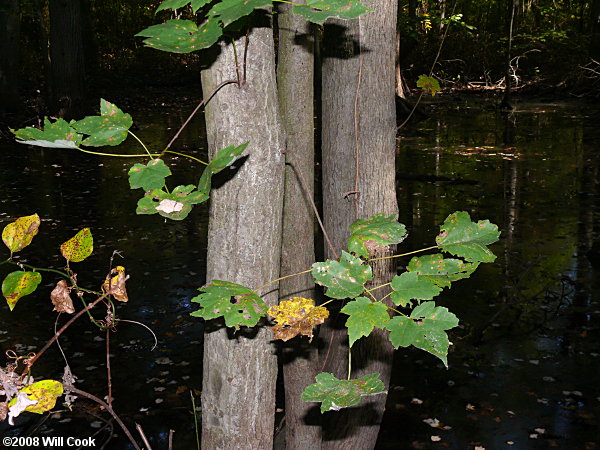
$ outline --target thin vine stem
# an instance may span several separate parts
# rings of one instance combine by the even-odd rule
[[[144,149],[150,158],[153,158],[153,156],[150,152],[146,146],[133,132],[128,129],[128,133],[136,139]]]
[[[198,158],[182,153],[170,150],[164,150],[163,153],[170,153],[187,158],[191,159],[200,163],[204,165],[208,165],[208,163]]]
[[[147,154],[114,154],[101,152],[97,152],[89,150],[79,147],[74,147],[78,150],[84,153],[100,156],[116,157],[127,158],[136,158],[148,156]],[[149,156],[153,157],[157,157],[161,155],[157,154],[152,154]]]
[[[430,250],[435,249],[440,247],[438,246],[432,246],[430,247],[421,249],[397,255],[394,255],[376,258],[370,259],[366,261],[369,262],[388,259],[398,258]]]
[[[309,269],[304,271],[280,277],[274,280],[272,280],[256,289],[253,290],[257,292],[270,285],[282,280],[293,277],[301,275],[312,271],[312,269]]]

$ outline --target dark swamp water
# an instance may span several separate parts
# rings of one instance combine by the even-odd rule
[[[438,301],[460,317],[461,327],[452,331],[448,371],[430,354],[414,350],[398,351],[378,448],[592,449],[600,447],[600,309],[594,252],[589,253],[599,228],[600,108],[578,102],[518,103],[515,113],[503,115],[484,99],[443,98],[434,104],[432,117],[398,139],[398,194],[401,220],[411,233],[401,250],[409,251],[431,245],[445,217],[456,210],[468,210],[474,220],[489,219],[501,227],[501,241],[492,247],[499,259],[447,290]],[[113,249],[123,253],[115,262],[126,267],[132,278],[128,281],[129,303],[117,305],[120,317],[145,323],[157,334],[158,346],[152,352],[153,339],[147,329],[125,322],[111,336],[114,408],[129,424],[140,423],[156,448],[166,448],[168,430],[175,429],[175,448],[196,448],[190,389],[199,401],[201,368],[202,324],[188,314],[196,308],[189,300],[204,281],[207,208],[196,208],[184,222],[165,222],[159,217],[134,215],[138,192],[129,190],[126,174],[132,160],[100,158],[62,150],[32,148],[3,142],[0,163],[0,223],[2,227],[16,217],[36,212],[43,218],[39,234],[20,257],[35,266],[60,268],[63,262],[57,247],[82,227],[92,227],[96,250],[87,261],[73,265],[82,286],[97,289],[105,276]],[[48,295],[57,279],[45,273],[37,293],[22,299],[13,312],[0,307],[0,347],[24,353],[38,349],[52,336],[55,318]],[[102,397],[106,394],[105,336],[83,318],[59,340],[82,389]],[[93,436],[101,443],[110,431],[96,405],[80,398],[72,411],[56,414],[51,418],[22,414],[13,429],[1,428],[4,436]],[[185,118],[183,113],[168,110],[135,117],[140,138],[160,148]],[[34,377],[61,377],[64,361],[55,346],[34,367]],[[179,150],[202,157],[206,152],[199,121],[178,140]],[[181,158],[172,158],[172,184],[196,183],[199,167]],[[118,152],[140,152],[131,137]],[[121,438],[111,441],[105,448],[128,448]]]

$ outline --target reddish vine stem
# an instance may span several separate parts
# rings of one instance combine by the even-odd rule
[[[136,450],[141,450],[140,446],[139,446],[126,426],[120,418],[115,412],[108,404],[92,394],[85,391],[80,390],[69,384],[65,384],[64,386],[66,390],[68,390],[83,397],[87,398],[97,403],[101,406],[105,408],[107,412],[111,415],[120,426]]]
[[[110,407],[112,407],[112,380],[111,375],[110,352],[110,329],[108,326],[105,331],[106,331],[106,354],[107,376],[107,402]]]
[[[236,83],[234,84],[238,84],[238,80],[225,80],[218,85],[206,98],[200,101],[200,102],[188,117],[186,120],[166,146],[161,154],[170,148],[174,142],[189,123],[202,106],[205,106],[220,89],[226,85]]]
[[[81,310],[77,313],[64,325],[54,335],[35,356],[30,359],[25,370],[21,376],[21,381],[30,370],[33,365],[39,358],[58,338],[66,329],[80,317],[96,305],[110,294],[107,292]]]

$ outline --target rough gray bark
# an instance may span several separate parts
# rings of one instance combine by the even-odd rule
[[[49,84],[50,91],[49,102],[51,113],[68,119],[82,115],[85,109],[86,91],[86,78],[85,33],[89,31],[85,29],[86,21],[83,0],[50,0],[49,4],[50,20],[50,56],[51,62],[50,72],[51,78]]]
[[[228,280],[254,289],[279,276],[284,168],[284,135],[277,103],[272,28],[263,26],[250,31],[247,59],[247,82],[244,86],[228,85],[221,89],[206,107],[207,137],[211,154],[224,147],[249,141],[245,161],[236,163],[237,169],[221,186],[216,185],[211,194],[208,246],[207,279]],[[277,366],[271,331],[264,327],[234,332],[209,321],[204,346],[204,370],[202,400],[202,449],[271,449],[273,439]],[[236,77],[236,66],[232,45],[221,43],[216,61],[202,73],[203,94],[208,95],[222,82]],[[269,306],[277,302],[277,285],[272,285],[261,293]],[[236,42],[238,54],[242,58],[245,42],[244,37]]]
[[[395,192],[395,48],[397,5],[396,0],[367,0],[366,6],[377,11],[350,22],[338,22],[326,27],[325,34],[326,49],[323,70],[323,205],[325,224],[337,252],[346,247],[350,224],[358,218],[364,218],[376,213],[397,214],[398,210]],[[371,397],[358,408],[350,408],[331,415],[326,425],[323,448],[368,449],[375,446],[385,402],[385,395]],[[359,340],[352,348],[352,378],[378,371],[388,387],[393,350],[382,330],[377,330],[368,338]],[[347,340],[345,332],[341,333],[331,327],[322,327],[320,336],[326,345],[321,354],[327,372],[332,372],[339,378],[347,375]],[[374,274],[373,286],[389,282],[394,274],[393,259],[372,263]],[[388,294],[384,288],[377,291],[378,297]],[[335,256],[328,249],[328,257]],[[345,319],[340,316],[339,326]]]
[[[0,8],[0,113],[11,112],[16,112],[19,108],[19,43],[20,22],[19,13],[19,2],[16,0],[6,0]]]
[[[314,215],[309,199],[314,198],[314,61],[312,28],[308,22],[299,16],[291,14],[291,5],[280,5],[278,9],[279,39],[278,65],[277,70],[279,103],[287,137],[281,276],[304,271],[315,262],[314,243]],[[283,370],[284,374],[286,450],[320,449],[320,426],[308,424],[306,417],[314,405],[301,401],[301,394],[308,385],[313,383],[317,372],[318,356],[316,343],[309,343],[306,337],[299,337],[282,346]],[[310,273],[280,281],[281,299],[293,297],[315,298],[314,281]]]

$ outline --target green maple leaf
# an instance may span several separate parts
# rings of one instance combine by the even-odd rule
[[[292,12],[301,16],[306,20],[321,25],[329,18],[349,19],[353,19],[372,11],[364,6],[359,0],[307,0],[305,5],[296,5],[292,8]]]
[[[145,196],[138,201],[136,213],[141,215],[158,213],[162,216],[174,220],[182,220],[186,218],[192,210],[192,206],[204,202],[209,198],[207,193],[194,190],[196,185],[189,185],[185,186],[178,186],[169,193],[161,189],[155,189],[147,192]]]
[[[52,148],[78,148],[83,136],[80,134],[68,123],[63,119],[58,119],[52,123],[48,118],[44,118],[44,128],[40,129],[32,127],[28,127],[16,130],[11,130],[17,139],[17,143]]]
[[[438,80],[432,77],[424,75],[420,75],[417,81],[417,87],[421,88],[424,91],[429,93],[434,97],[441,89]]]
[[[395,316],[387,323],[386,328],[390,331],[389,340],[396,349],[401,346],[405,347],[412,345],[423,350],[428,352],[441,359],[447,368],[447,354],[450,343],[447,335],[445,331],[458,325],[458,318],[445,307],[436,307],[434,302],[424,302],[413,310],[410,317],[404,316]]]
[[[127,138],[128,130],[133,123],[131,116],[120,109],[115,105],[101,98],[101,116],[88,116],[83,119],[71,123],[71,126],[79,132],[90,135],[81,144],[91,146],[115,146],[121,143]]]
[[[374,302],[365,297],[359,297],[355,300],[350,302],[343,307],[341,312],[350,316],[347,320],[345,325],[348,329],[350,348],[354,342],[363,336],[368,336],[375,327],[380,328],[384,328],[390,318],[386,305],[380,302]]]
[[[157,8],[156,12],[167,9],[171,9],[174,10],[179,9],[191,3],[193,13],[196,13],[199,8],[209,3],[213,0],[166,0],[161,3],[161,5]]]
[[[409,262],[408,271],[417,273],[420,279],[429,281],[441,287],[451,287],[451,282],[470,277],[469,276],[475,271],[480,262],[468,263],[458,259],[449,258],[449,259],[444,258],[442,254],[433,254],[419,257],[415,257]]]
[[[246,148],[250,142],[246,142],[238,146],[229,146],[216,152],[215,156],[213,158],[205,168],[198,182],[198,191],[202,191],[209,192],[211,185],[211,179],[214,174],[218,173],[227,167],[231,165]]]
[[[445,251],[473,262],[493,262],[496,257],[486,246],[498,241],[500,233],[497,226],[489,222],[489,220],[480,221],[476,223],[472,222],[468,213],[463,211],[454,213],[448,216],[441,228],[441,232],[436,238],[436,243]]]
[[[214,280],[205,287],[199,289],[202,293],[190,300],[200,304],[200,310],[191,313],[192,316],[201,317],[207,320],[220,317],[224,317],[226,326],[231,327],[239,328],[240,325],[251,327],[255,326],[258,322],[266,313],[267,307],[262,298],[252,290],[239,284],[225,281]]]
[[[317,284],[323,285],[327,287],[326,295],[332,298],[341,299],[358,297],[364,290],[364,285],[368,280],[372,279],[372,270],[370,266],[364,263],[361,259],[357,258],[342,250],[342,256],[339,262],[334,260],[329,260],[313,264],[312,269],[312,274]]]
[[[148,38],[143,41],[146,46],[159,50],[176,53],[189,53],[198,50],[210,47],[222,36],[223,30],[218,21],[209,19],[202,26],[198,27],[196,23],[190,20],[176,19],[171,19],[162,24],[153,25],[136,34],[136,36],[140,36]]]
[[[431,300],[443,290],[431,280],[426,277],[421,277],[415,272],[405,272],[400,275],[393,278],[391,284],[393,291],[390,296],[395,305],[399,305],[404,307],[411,304],[411,299],[422,300]]]
[[[241,18],[246,16],[253,12],[255,8],[260,8],[272,5],[272,0],[222,0],[222,1],[214,5],[211,9],[208,14],[209,17],[213,16],[222,22],[224,28],[225,27]]]
[[[153,159],[146,164],[146,165],[138,163],[131,167],[128,173],[130,186],[133,189],[141,188],[145,191],[149,191],[162,188],[165,183],[165,178],[171,174],[170,170],[166,165],[162,159]]]
[[[302,400],[306,402],[321,402],[321,413],[331,410],[339,410],[343,408],[359,404],[363,396],[373,395],[385,392],[385,387],[383,383],[379,378],[379,373],[368,374],[361,378],[350,380],[340,380],[330,373],[320,373],[315,378],[316,383],[307,386],[302,395]]]
[[[383,214],[376,214],[366,219],[360,219],[353,223],[350,227],[352,233],[348,241],[348,249],[358,256],[368,258],[370,248],[372,252],[377,249],[386,250],[389,245],[400,243],[406,238],[406,227],[396,221],[393,215],[387,217]]]

